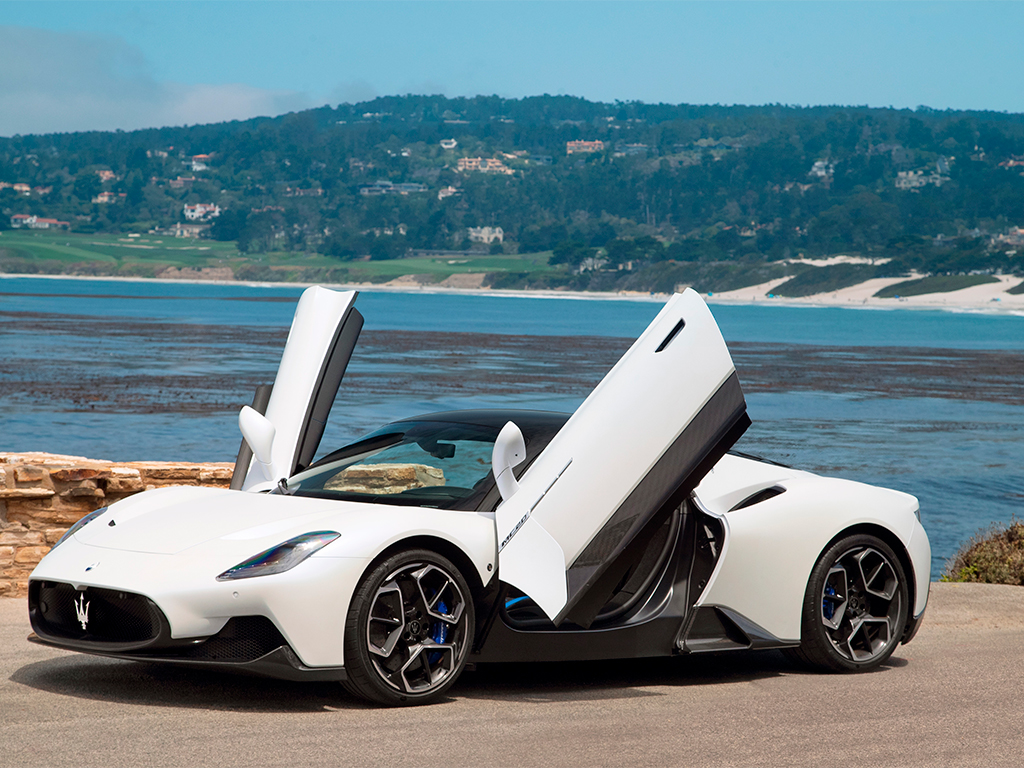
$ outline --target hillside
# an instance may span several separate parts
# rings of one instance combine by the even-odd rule
[[[450,99],[407,95],[242,122],[125,132],[64,134],[0,139],[0,228],[18,228],[0,239],[0,271],[152,272],[166,267],[225,264],[258,272],[317,269],[374,280],[415,273],[442,279],[456,271],[487,272],[489,285],[665,290],[682,281],[722,291],[794,273],[779,262],[847,254],[858,261],[803,278],[792,291],[830,290],[875,277],[938,274],[1024,274],[1024,177],[1024,115],[847,107],[736,107],[594,102],[568,97]],[[102,249],[96,260],[27,238],[27,230],[57,238],[68,232],[115,244],[131,235],[163,241],[142,259],[121,259]],[[200,242],[182,263],[184,242]]]

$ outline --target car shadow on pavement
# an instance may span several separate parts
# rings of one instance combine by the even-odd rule
[[[634,659],[604,661],[490,664],[480,665],[474,672],[464,674],[458,685],[458,694],[470,698],[497,699],[509,697],[537,703],[587,699],[615,699],[662,695],[653,687],[714,684],[769,678],[797,670],[778,652],[762,652],[713,656]]]
[[[485,664],[463,675],[453,692],[457,696],[473,699],[509,699],[532,703],[630,698],[663,695],[656,688],[690,686],[702,686],[763,680],[782,676],[827,674],[808,669],[791,661],[779,651],[758,651],[609,661]],[[907,665],[905,659],[891,658],[875,672]]]
[[[292,682],[198,669],[189,669],[157,664],[106,659],[76,654],[56,657],[23,666],[10,677],[10,681],[49,693],[115,703],[246,712],[311,712],[364,707],[363,703],[351,696],[337,682]]]
[[[290,682],[229,673],[68,654],[26,665],[11,675],[11,681],[47,693],[115,703],[225,711],[294,713],[374,708],[346,692],[338,682]],[[625,699],[664,695],[656,688],[748,682],[787,675],[820,674],[795,665],[777,650],[665,658],[567,662],[484,664],[464,673],[441,704],[459,699],[539,703]],[[907,665],[904,659],[892,658],[875,673]]]

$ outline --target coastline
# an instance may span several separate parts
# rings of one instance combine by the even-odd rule
[[[788,277],[730,291],[701,294],[708,305],[742,305],[889,310],[935,310],[1017,316],[1024,316],[1024,294],[1013,295],[1005,292],[1022,281],[1018,276],[996,276],[999,282],[977,285],[955,291],[896,298],[876,298],[873,293],[909,278],[877,278],[838,290],[802,297],[768,296],[774,288],[786,281]],[[531,289],[522,290],[416,284],[399,279],[383,283],[274,282],[187,278],[148,278],[138,277],[0,273],[0,279],[35,279],[212,285],[278,288],[303,288],[318,284],[335,289],[372,292],[470,295],[500,298],[523,298],[653,302],[664,303],[670,294],[633,291],[605,292]]]

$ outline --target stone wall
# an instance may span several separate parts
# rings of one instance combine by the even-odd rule
[[[91,511],[143,490],[172,485],[228,487],[233,469],[232,463],[201,464],[158,462],[134,462],[120,463],[42,453],[0,453],[0,596],[26,596],[29,574],[50,548],[72,524]]]

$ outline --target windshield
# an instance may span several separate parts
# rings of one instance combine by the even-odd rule
[[[329,455],[310,468],[288,479],[285,493],[303,496],[441,508],[474,509],[493,484],[491,456],[498,429],[470,424],[422,421],[391,424],[344,448]]]

